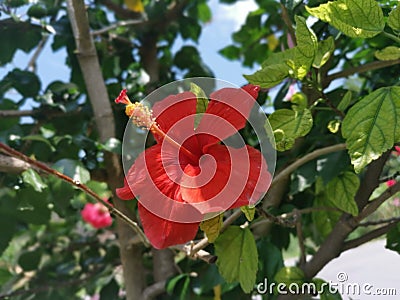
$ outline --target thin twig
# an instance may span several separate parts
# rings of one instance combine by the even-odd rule
[[[387,233],[388,231],[396,226],[398,222],[393,222],[386,225],[372,231],[358,238],[345,242],[342,247],[342,252],[355,248],[372,240],[379,237],[380,236]]]
[[[306,254],[304,242],[304,238],[302,228],[302,217],[300,212],[296,209],[295,208],[294,212],[296,215],[296,231],[299,245],[300,253],[299,261],[299,265],[302,266],[306,263]]]
[[[80,182],[69,177],[49,167],[43,163],[38,161],[34,160],[20,152],[0,142],[0,148],[4,150],[5,152],[26,162],[38,168],[44,172],[55,176],[78,188],[93,198],[100,203],[104,205],[108,208],[110,212],[118,217],[124,221],[134,229],[138,234],[141,238],[143,243],[147,246],[149,246],[149,242],[137,223],[133,221],[127,216],[119,210],[99,196],[88,187]]]
[[[155,283],[145,288],[144,292],[143,290],[142,299],[145,300],[151,300],[155,298],[165,292],[166,279]]]
[[[324,80],[324,85],[323,83],[324,88],[326,86],[335,79],[347,77],[354,74],[367,72],[395,65],[400,63],[400,59],[396,60],[382,61],[375,61],[362,65],[355,67],[349,68],[327,76]]]
[[[295,45],[297,44],[296,37],[292,22],[291,22],[289,14],[287,8],[282,4],[281,3],[282,17],[282,18],[284,22],[288,29],[289,34],[292,40]]]
[[[115,23],[111,25],[98,30],[95,30],[91,32],[91,35],[94,36],[100,35],[109,32],[107,31],[111,31],[119,27],[129,26],[142,24],[147,20],[141,19],[139,20],[134,20],[120,21]]]
[[[355,217],[355,221],[359,223],[359,222],[367,217],[377,210],[379,206],[383,204],[386,200],[390,198],[398,192],[400,191],[400,182],[397,182],[396,184],[386,189],[386,191],[376,198],[370,201],[368,205],[360,212],[358,216]]]
[[[398,217],[393,217],[391,218],[378,220],[372,221],[373,220],[360,223],[359,222],[359,226],[363,226],[364,227],[380,225],[388,223],[399,222],[400,222],[400,216],[396,216]]]
[[[272,183],[273,184],[283,179],[292,173],[301,166],[308,162],[313,160],[314,159],[323,155],[338,151],[345,150],[347,146],[343,143],[342,143],[315,150],[312,152],[298,159],[293,163],[277,174],[273,180]]]
[[[40,41],[34,53],[28,63],[26,69],[32,72],[36,72],[36,62],[38,58],[44,49],[45,46],[49,38],[49,36],[44,36]]]

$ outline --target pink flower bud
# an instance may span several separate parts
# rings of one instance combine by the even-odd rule
[[[98,229],[110,226],[112,223],[112,218],[106,206],[103,205],[99,203],[87,203],[84,208],[81,212],[82,219],[86,222],[92,225],[93,227]]]

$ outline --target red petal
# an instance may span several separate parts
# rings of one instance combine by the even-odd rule
[[[201,120],[196,132],[201,133],[206,133],[209,135],[198,137],[202,139],[201,143],[205,146],[210,144],[214,144],[234,134],[245,126],[248,117],[253,106],[254,106],[255,100],[248,92],[243,89],[229,88],[224,88],[213,92],[210,96],[210,101],[206,111]],[[252,95],[254,94],[252,89]]]
[[[162,249],[173,245],[182,244],[194,239],[196,235],[198,229],[199,223],[179,223],[166,220],[159,217],[149,211],[139,203],[138,206],[139,214],[142,224],[144,231],[150,242],[154,247],[158,249]]]
[[[192,120],[191,123],[193,127],[191,129],[193,132],[194,126],[194,119],[196,112],[196,105],[197,101],[196,97],[193,93],[189,92],[183,92],[176,95],[171,95],[161,101],[155,103],[152,109],[153,111],[153,115],[156,119],[156,122],[165,133],[167,133],[175,123],[187,117],[191,116]],[[158,143],[162,139],[158,136],[154,136]],[[174,134],[178,134],[179,128],[174,128]]]
[[[118,97],[115,99],[115,103],[119,104],[117,103],[129,104],[129,102],[127,100],[127,90],[125,89],[123,89],[120,93]]]
[[[264,195],[267,191],[270,185],[272,180],[272,176],[268,171],[268,167],[266,162],[261,152],[254,148],[250,146],[246,146],[249,156],[250,168],[246,184],[244,189],[239,198],[229,209],[233,208],[248,205],[256,205],[257,203]]]
[[[182,175],[184,166],[187,164],[184,157],[179,160],[179,155],[175,155],[168,144],[164,145],[157,144],[149,148],[138,157],[126,176],[127,181],[132,192],[143,206],[154,214],[164,219],[185,223],[198,222],[202,220],[202,216],[200,212],[182,200],[179,183]]]
[[[206,213],[224,211],[231,208],[252,204],[253,206],[267,190],[271,182],[271,176],[268,172],[266,163],[259,151],[249,146],[237,149],[218,144],[207,147],[207,156],[200,161],[200,167],[187,165],[184,170],[186,176],[182,178],[181,185],[181,189],[182,199],[190,203],[204,214]],[[210,176],[212,180],[207,180]]]
[[[124,180],[124,186],[116,189],[116,194],[120,199],[125,200],[131,200],[135,197],[126,180],[125,178]]]
[[[246,91],[248,93],[255,99],[257,99],[259,91],[260,91],[260,87],[252,84],[248,84],[242,87],[242,89]]]

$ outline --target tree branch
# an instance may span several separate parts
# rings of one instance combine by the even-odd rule
[[[355,248],[372,240],[379,237],[380,236],[387,233],[390,229],[394,228],[400,220],[395,221],[397,222],[392,222],[386,225],[372,231],[358,238],[348,241],[344,243],[341,250],[342,252]]]
[[[144,22],[143,18],[138,20],[132,20],[120,21],[115,23],[111,25],[98,30],[93,31],[90,33],[94,36],[100,35],[109,32],[107,31],[111,31],[119,27],[123,27],[128,26],[143,24]]]
[[[84,192],[89,195],[98,202],[102,204],[108,208],[110,212],[124,221],[132,227],[141,237],[144,244],[148,246],[149,242],[137,223],[133,221],[127,216],[119,210],[99,196],[88,187],[80,182],[69,177],[61,173],[56,170],[49,167],[43,163],[32,159],[12,148],[0,142],[0,148],[10,155],[17,157],[30,165],[34,166],[47,174],[52,175],[78,188]]]
[[[327,76],[324,80],[322,85],[324,86],[322,87],[326,87],[334,80],[340,78],[347,77],[354,74],[367,72],[395,65],[400,63],[400,59],[398,60],[380,61],[376,61],[355,67],[349,68]]]
[[[323,155],[347,149],[345,144],[337,144],[335,145],[329,146],[324,148],[318,149],[296,160],[295,162],[288,166],[280,172],[275,177],[272,182],[272,184],[275,184],[289,175],[299,168],[299,167],[312,160]]]
[[[141,299],[146,300],[151,300],[164,293],[165,291],[166,280],[164,280],[155,283],[147,287],[143,292],[142,297]]]
[[[0,154],[0,172],[18,174],[30,168],[31,166],[30,164],[22,160],[9,156]]]
[[[330,261],[341,253],[344,241],[347,237],[357,226],[361,219],[357,219],[346,213],[344,213],[334,227],[331,232],[314,255],[311,260],[306,263],[302,269],[307,279],[308,278],[312,278]],[[368,167],[365,176],[360,185],[360,187],[355,197],[356,203],[360,206],[368,200],[373,191],[379,183],[379,178],[387,158],[384,154],[379,159],[372,162]]]

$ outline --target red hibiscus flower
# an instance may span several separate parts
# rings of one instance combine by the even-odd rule
[[[93,227],[98,229],[110,226],[112,223],[112,218],[106,206],[103,205],[99,203],[87,203],[81,212],[82,219],[86,222],[92,225]]]
[[[269,187],[271,179],[265,160],[260,152],[254,148],[243,144],[235,148],[219,142],[233,135],[240,129],[244,127],[260,88],[251,84],[240,89],[224,88],[211,93],[209,103],[196,129],[195,126],[197,98],[192,92],[185,92],[170,96],[155,104],[152,112],[139,103],[131,103],[124,89],[115,101],[126,104],[126,114],[132,117],[134,123],[151,131],[157,143],[140,154],[126,175],[124,186],[116,191],[119,198],[126,200],[138,198],[138,211],[146,235],[153,246],[159,249],[177,244],[181,244],[194,239],[200,222],[207,216],[225,211],[225,210],[256,203]]]

